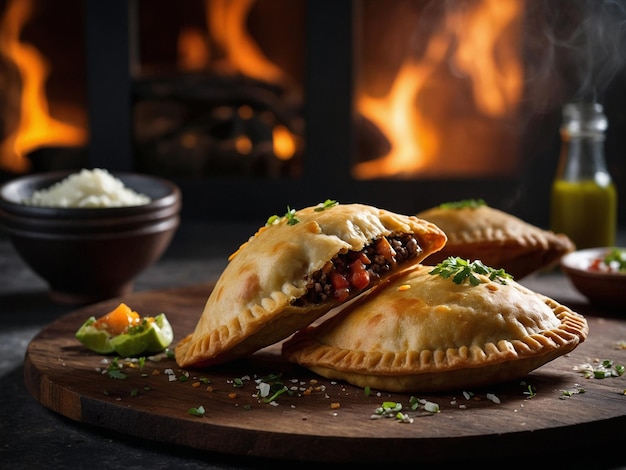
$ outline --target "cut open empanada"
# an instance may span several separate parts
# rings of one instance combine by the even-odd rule
[[[324,205],[312,206],[296,212],[291,210],[283,217],[277,217],[248,240],[231,258],[209,297],[194,332],[181,340],[176,347],[176,361],[180,367],[199,368],[226,362],[244,356],[281,340],[311,323],[333,308],[363,292],[397,271],[418,263],[431,253],[442,248],[446,240],[445,234],[433,224],[413,216],[403,215],[363,204],[337,204],[328,202]]]
[[[479,259],[489,266],[504,269],[518,280],[540,269],[555,265],[561,257],[575,249],[574,243],[564,234],[559,234],[539,228],[503,211],[490,207],[482,201],[469,200],[443,204],[418,213],[419,217],[434,223],[446,233],[448,240],[444,248],[428,259],[428,264],[436,264],[450,256],[457,256],[467,259]]]
[[[326,378],[343,380],[354,385],[392,392],[434,392],[490,385],[520,378],[544,364],[572,350],[588,336],[588,327],[585,318],[553,300],[530,290],[509,279],[491,278],[482,274],[473,274],[479,282],[476,286],[466,280],[457,284],[453,279],[431,273],[433,266],[420,266],[388,279],[363,295],[317,326],[310,326],[296,333],[282,345],[283,355],[288,361],[299,364]]]

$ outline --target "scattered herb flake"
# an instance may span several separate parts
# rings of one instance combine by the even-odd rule
[[[390,418],[394,418],[398,421],[404,423],[412,423],[414,420],[407,413],[403,412],[403,406],[400,402],[384,401],[380,407],[376,408],[370,419]],[[420,407],[425,411],[433,414],[440,412],[440,408],[438,404],[425,399],[421,399],[411,396],[409,400],[409,406],[412,411],[417,411]]]
[[[567,390],[561,390],[561,394],[559,398],[562,399],[566,399],[572,396],[577,394],[581,394],[585,393],[585,389],[581,387],[577,386],[576,388]]]
[[[588,379],[590,378],[603,379],[613,377],[619,377],[623,375],[625,371],[625,367],[620,364],[615,364],[611,359],[606,359],[593,366],[591,363],[585,363],[573,368],[582,373],[584,377]]]
[[[274,402],[276,398],[277,398],[284,393],[290,393],[287,387],[283,385],[283,387],[276,391],[274,393],[271,397],[267,398],[266,397],[263,402],[270,403]]]
[[[436,413],[440,412],[440,408],[438,404],[433,402],[427,401],[425,401],[423,405],[424,405],[424,410],[429,412],[432,413]]]
[[[287,205],[287,212],[282,217],[277,215],[273,215],[268,218],[265,225],[268,226],[274,225],[278,223],[283,219],[287,220],[287,225],[295,225],[301,221],[295,216],[296,210],[291,208]]]
[[[268,218],[264,226],[270,226],[278,223],[282,220],[285,219],[288,225],[297,225],[300,221],[296,216],[296,210],[291,208],[288,204],[286,213],[283,216],[273,215]],[[314,209],[315,212],[320,212],[328,209],[338,205],[339,203],[335,200],[330,199],[326,199],[323,203],[319,203]]]
[[[109,370],[107,373],[110,378],[123,380],[127,378],[127,375],[120,370],[118,369],[114,369],[116,370]]]
[[[287,211],[285,215],[286,220],[288,225],[294,225],[300,222],[300,220],[295,216],[296,210],[292,209],[288,206],[287,207]]]
[[[524,387],[525,387],[525,391],[522,393],[527,396],[528,399],[532,398],[537,395],[536,394],[536,390],[534,386],[525,382],[522,381],[520,385]]]
[[[109,377],[115,379],[126,379],[127,375],[122,372],[123,365],[119,362],[119,358],[115,357],[108,366],[106,370]]]
[[[375,409],[374,414],[370,417],[371,419],[386,418],[395,418],[402,409],[402,404],[398,402],[384,401],[381,406]]]
[[[409,423],[409,424],[414,422],[414,419],[410,417],[408,416],[410,415],[400,412],[398,412],[395,417],[396,419],[397,420],[402,423]]]
[[[326,201],[317,205],[314,210],[316,212],[320,212],[333,207],[339,204],[336,200],[326,199]]]
[[[193,407],[188,410],[188,414],[195,416],[202,417],[205,415],[205,408],[202,406],[198,406],[200,407]]]

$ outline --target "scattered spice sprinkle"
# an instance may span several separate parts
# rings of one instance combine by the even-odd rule
[[[246,375],[226,380],[226,383],[237,389],[243,389],[247,383],[253,384],[255,389],[251,396],[270,406],[279,406],[279,397],[284,396],[310,396],[315,393],[320,394],[325,398],[331,400],[326,390],[327,386],[315,379],[311,379],[307,382],[291,378],[286,385],[281,375],[272,373],[261,377]],[[438,404],[425,399],[410,396],[406,412],[401,402],[383,401],[382,405],[376,408],[370,419],[392,418],[402,423],[414,423],[414,418],[407,413],[421,411],[429,415],[438,413],[442,410]],[[160,357],[136,358],[105,358],[100,362],[107,367],[95,369],[113,379],[126,379],[125,368],[143,371],[147,360],[157,362],[168,355],[165,351]],[[169,382],[184,382],[191,381],[191,387],[198,389],[206,384],[206,392],[216,391],[211,381],[205,376],[192,377],[188,371],[182,370],[176,371],[170,367],[160,370],[156,368],[150,373],[141,373],[141,377],[165,375]],[[611,360],[595,360],[593,364],[585,363],[574,368],[588,378],[597,378],[618,377],[624,374],[624,366],[615,363]],[[585,389],[576,383],[571,389],[561,390],[559,398],[564,399],[585,393]],[[530,398],[536,397],[536,388],[522,380],[523,394]],[[206,409],[201,405],[187,410],[191,416],[204,417]],[[463,391],[462,394],[466,401],[475,400],[480,401],[480,398],[470,391]],[[486,393],[486,399],[496,404],[501,404],[500,398],[492,393]],[[329,401],[330,410],[337,410],[341,408],[341,401]],[[226,392],[228,398],[234,400],[241,396],[237,391]],[[139,388],[131,388],[130,397],[140,396]],[[363,392],[368,398],[373,393],[370,387],[364,387]],[[252,410],[250,403],[240,406],[245,410]],[[349,394],[344,386],[340,386],[340,392]],[[145,384],[142,390],[147,391],[152,389]],[[104,395],[111,396],[109,390],[103,390]],[[467,405],[460,403],[459,408],[466,409]],[[456,405],[457,401],[454,397],[450,405]],[[337,385],[337,381],[330,381],[331,386]],[[381,392],[376,392],[375,396],[382,397]],[[290,408],[296,408],[296,404],[290,404]],[[121,396],[116,396],[115,400],[121,400]],[[622,392],[626,396],[626,388]],[[332,416],[339,416],[336,412]]]
[[[532,385],[523,381],[519,384],[526,389],[524,390],[523,394],[528,396],[526,398],[530,399],[536,396],[536,388]]]
[[[391,401],[384,401],[381,406],[376,408],[370,419],[392,418],[401,423],[414,423],[414,418],[409,416],[409,414],[402,411],[403,407],[402,403]],[[438,404],[427,400],[411,396],[409,400],[409,407],[412,411],[423,410],[430,414],[440,413],[440,408]]]
[[[280,374],[269,374],[253,380],[248,374],[225,381],[233,387],[241,389],[249,382],[254,382],[256,391],[252,396],[272,406],[279,406],[277,399],[284,394],[288,395],[309,396],[315,393],[322,393],[325,398],[330,399],[324,384],[320,384],[317,379],[310,379],[307,384],[295,378],[290,380],[291,386],[284,385]],[[128,376],[121,371],[125,366],[142,370],[146,363],[145,358],[132,359],[128,357],[125,361],[118,357],[111,360],[104,359],[103,363],[109,366],[102,372],[115,379],[124,379]],[[206,392],[213,392],[214,388],[209,379],[203,376],[197,377],[191,377],[188,371],[176,371],[169,367],[161,372],[167,377],[169,382],[186,382],[192,380],[191,384],[192,388],[199,388],[203,385],[207,385]],[[402,404],[395,402],[383,402],[383,406],[379,407],[372,417],[388,417],[392,416],[402,422],[412,422],[412,418],[402,411]],[[412,411],[422,410],[431,413],[437,413],[441,410],[438,404],[411,396],[409,400],[409,406]],[[203,416],[204,407],[191,408],[188,413],[198,416]],[[500,403],[500,399],[494,394],[488,393],[486,398],[495,403]],[[466,400],[478,399],[472,392],[462,391]],[[330,409],[337,410],[342,406],[338,400],[329,403]],[[364,387],[364,395],[369,397],[372,393],[371,387]],[[226,395],[231,399],[236,399],[239,395],[235,392],[230,392]],[[530,384],[525,394],[534,396],[534,392]],[[160,375],[161,370],[154,368],[151,375]],[[138,396],[138,389],[131,390],[131,396]],[[245,405],[243,409],[251,409],[251,405]],[[347,392],[345,387],[341,386],[341,392]],[[337,385],[336,381],[331,381],[332,386]],[[143,390],[151,390],[146,385]],[[375,396],[381,396],[381,392],[377,392]],[[149,375],[144,373],[143,378]],[[105,394],[110,394],[105,389]],[[462,404],[460,408],[466,408]],[[452,404],[457,402],[453,399]],[[292,403],[291,407],[296,408]]]
[[[574,395],[581,394],[585,393],[585,389],[576,384],[573,389],[561,390],[561,394],[559,398],[562,399],[566,399],[571,397]]]
[[[203,406],[199,406],[197,407],[193,407],[189,409],[188,410],[188,414],[195,416],[202,417],[204,416],[206,411],[204,407]]]
[[[487,393],[486,397],[488,397],[486,398],[494,403],[499,404],[502,402],[500,400],[495,394],[491,393]]]
[[[574,367],[574,370],[583,374],[584,378],[589,379],[591,378],[602,379],[613,377],[619,377],[623,375],[625,371],[625,367],[620,364],[615,364],[613,360],[608,359],[600,360],[596,359],[593,364],[589,363],[585,363]]]

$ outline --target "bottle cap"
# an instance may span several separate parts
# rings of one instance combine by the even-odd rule
[[[608,126],[608,121],[606,116],[603,112],[603,107],[600,103],[578,102],[565,104],[562,113],[563,119],[561,131],[571,136],[587,136],[591,137],[596,136],[601,136],[606,130]]]

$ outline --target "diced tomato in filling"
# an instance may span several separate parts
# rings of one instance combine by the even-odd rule
[[[350,292],[350,284],[347,278],[342,274],[338,272],[331,272],[331,283],[334,289],[335,293],[335,297],[339,300],[345,300],[349,296]]]
[[[324,267],[307,278],[307,293],[295,301],[294,305],[302,305],[319,303],[332,299],[342,301],[348,298],[352,292],[362,291],[398,264],[415,257],[421,250],[414,236],[405,234],[389,238],[382,237],[360,251],[352,251],[340,254],[327,263]]]
[[[332,272],[331,275],[331,282],[334,288],[337,289],[343,289],[351,287],[348,281],[344,275],[338,272]]]
[[[351,263],[349,267],[350,269],[350,284],[357,289],[361,290],[367,287],[370,282],[370,278],[369,274],[366,269],[366,265],[359,259]]]

